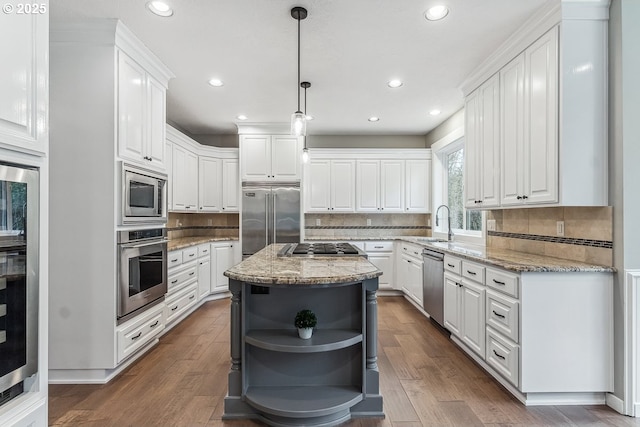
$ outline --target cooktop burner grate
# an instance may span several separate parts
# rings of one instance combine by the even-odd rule
[[[338,243],[300,243],[287,245],[279,252],[278,256],[306,256],[310,257],[315,256],[367,256],[364,252],[358,248],[346,242],[342,242]]]

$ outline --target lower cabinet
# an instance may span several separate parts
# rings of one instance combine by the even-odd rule
[[[393,249],[394,243],[391,241],[368,241],[364,243],[364,249],[367,254],[369,261],[376,266],[380,270],[384,272],[379,278],[379,290],[393,290],[394,288],[393,284],[395,268],[394,267],[395,264],[393,254]]]
[[[405,294],[409,298],[419,307],[423,307],[423,290],[422,286],[423,280],[423,270],[422,247],[405,242],[400,242],[400,247],[397,260],[398,272],[397,276],[398,282],[398,286]]]
[[[117,349],[117,362],[120,363],[136,352],[141,348],[150,342],[164,330],[165,326],[165,304],[161,303],[147,310],[142,314],[118,326],[116,331]]]
[[[198,285],[196,281],[175,294],[166,297],[166,312],[167,324],[170,324],[195,305],[198,301]]]
[[[485,291],[484,287],[466,281],[450,273],[445,273],[444,288],[444,325],[450,332],[458,337],[474,351],[479,355],[484,356],[485,346],[485,332],[484,315],[485,303],[484,299]]]
[[[215,293],[228,291],[228,277],[224,276],[224,272],[231,267],[236,264],[234,246],[236,242],[217,242],[215,243],[211,243],[211,252],[212,256],[211,267],[211,281],[210,292]]]

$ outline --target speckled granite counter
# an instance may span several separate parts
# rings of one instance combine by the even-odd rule
[[[398,236],[388,236],[380,238],[361,238],[329,239],[306,239],[310,241],[383,241],[387,240],[404,241],[441,251],[448,254],[491,265],[517,272],[616,272],[615,268],[607,266],[594,265],[571,260],[507,250],[495,249],[489,249],[479,246],[456,242],[431,242],[424,237]]]
[[[275,244],[269,246],[225,272],[225,276],[238,281],[260,284],[307,285],[341,284],[362,281],[379,277],[383,273],[363,257],[317,257],[313,258],[295,257],[278,257],[277,253],[285,245]]]
[[[224,237],[194,236],[196,237],[186,237],[174,239],[170,239],[168,243],[168,249],[169,251],[182,249],[188,247],[198,245],[204,243],[220,241],[230,241],[239,240],[234,238]]]

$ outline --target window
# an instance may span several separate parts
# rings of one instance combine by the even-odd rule
[[[467,211],[464,207],[464,147],[457,148],[446,155],[446,166],[447,174],[446,178],[447,192],[447,204],[451,213],[451,229],[460,231],[464,230],[475,231],[482,231],[482,215],[480,211]]]

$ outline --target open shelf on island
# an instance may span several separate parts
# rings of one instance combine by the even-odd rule
[[[269,329],[259,330],[257,329],[246,332],[245,339],[245,343],[267,350],[294,353],[304,353],[323,352],[341,349],[362,342],[363,338],[362,332],[357,330],[335,329],[315,329],[310,339],[300,339],[296,329]]]
[[[245,397],[250,404],[266,413],[284,417],[299,418],[318,417],[336,413],[348,409],[362,400],[364,396],[361,389],[353,386],[252,386],[247,389]]]

